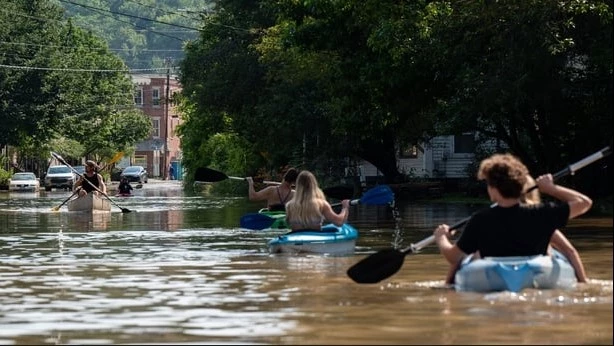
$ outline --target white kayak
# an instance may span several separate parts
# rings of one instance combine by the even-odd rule
[[[68,202],[68,211],[91,212],[106,212],[111,210],[111,205],[108,199],[104,197],[99,196],[93,193],[88,193],[87,195],[73,199]]]
[[[488,257],[471,261],[471,256],[465,258],[455,276],[455,290],[460,291],[488,292],[499,291],[505,291],[518,292],[526,288],[545,289],[570,289],[575,287],[577,283],[575,272],[567,258],[556,250],[552,256],[502,257]]]

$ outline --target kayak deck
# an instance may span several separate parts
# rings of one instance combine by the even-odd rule
[[[344,255],[353,254],[358,235],[358,231],[349,224],[345,224],[339,227],[332,224],[323,225],[321,231],[295,231],[280,235],[268,242],[269,253],[290,253],[294,254],[307,253],[311,253],[337,255]]]

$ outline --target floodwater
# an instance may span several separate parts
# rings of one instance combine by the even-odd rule
[[[396,202],[397,207],[360,205],[352,207],[349,222],[360,231],[355,254],[337,257],[310,255],[268,255],[265,242],[283,231],[250,231],[239,228],[239,217],[262,206],[239,197],[184,196],[177,182],[150,181],[132,197],[114,198],[112,213],[90,215],[52,210],[70,195],[67,191],[28,193],[0,192],[0,344],[415,344],[613,344],[612,218],[584,218],[574,221],[564,230],[581,254],[591,281],[570,291],[554,290],[526,290],[517,294],[506,292],[484,294],[456,292],[442,285],[447,265],[433,244],[420,253],[408,255],[398,273],[377,284],[357,284],[347,277],[346,270],[365,256],[392,246],[406,247],[430,236],[436,224],[457,222],[485,205],[429,204]],[[120,207],[132,211],[123,214]]]

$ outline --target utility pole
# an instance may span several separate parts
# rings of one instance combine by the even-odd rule
[[[166,73],[166,80],[165,103],[165,112],[164,116],[165,132],[165,137],[164,164],[163,168],[165,173],[162,175],[166,180],[170,180],[169,173],[169,168],[170,162],[168,162],[169,154],[169,129],[168,122],[169,114],[170,92],[170,66],[172,61],[170,57],[165,57]]]

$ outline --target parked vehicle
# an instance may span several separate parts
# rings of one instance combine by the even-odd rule
[[[75,181],[75,175],[69,167],[65,165],[57,165],[51,166],[48,169],[44,179],[45,191],[51,191],[52,188],[72,189]]]
[[[21,172],[13,174],[13,175],[9,181],[9,191],[28,191],[35,192],[39,191],[40,187],[40,182],[34,173],[30,172]]]
[[[129,182],[148,183],[148,174],[146,170],[143,166],[128,166],[121,172],[120,178],[126,178]]]
[[[73,166],[73,167],[78,173],[82,175],[85,174],[85,166]],[[76,179],[80,178],[79,177],[79,176],[75,174],[76,175]]]

